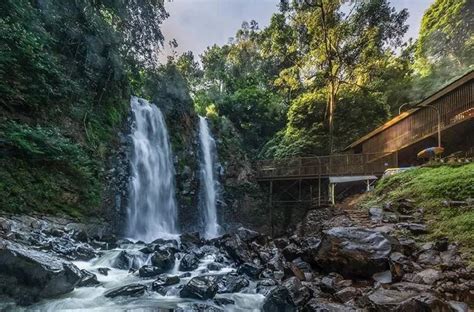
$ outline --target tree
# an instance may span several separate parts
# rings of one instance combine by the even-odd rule
[[[473,65],[474,57],[474,37],[472,33],[474,26],[474,2],[469,0],[436,0],[424,14],[421,25],[415,53],[416,59],[416,67],[421,76],[427,76],[441,63],[443,67],[449,64],[450,72],[454,69],[464,69]]]
[[[326,108],[330,141],[330,151],[333,151],[334,114],[341,90],[341,86],[346,85],[356,89],[363,88],[365,83],[370,80],[374,68],[378,60],[388,53],[392,47],[401,44],[401,39],[407,29],[405,22],[408,15],[406,10],[396,12],[386,0],[380,0],[358,1],[347,3],[341,0],[306,0],[302,1],[293,1],[291,5],[285,4],[290,24],[297,31],[298,45],[301,57],[297,59],[293,66],[293,73],[298,75],[298,80],[308,89],[324,88],[327,95]]]

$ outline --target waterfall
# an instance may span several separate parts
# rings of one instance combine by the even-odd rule
[[[159,237],[168,237],[177,233],[176,224],[177,208],[175,197],[174,169],[171,149],[166,125],[162,114],[159,108],[145,100],[137,97],[132,97],[131,102],[133,120],[131,137],[132,143],[132,149],[130,157],[131,173],[127,226],[127,233],[130,238],[149,242]]]
[[[201,162],[200,166],[201,184],[200,206],[203,216],[205,228],[205,238],[213,238],[219,235],[219,226],[217,220],[216,204],[218,183],[216,179],[215,166],[214,167],[216,156],[216,147],[215,142],[210,133],[207,121],[204,117],[199,116],[199,134],[201,150]]]

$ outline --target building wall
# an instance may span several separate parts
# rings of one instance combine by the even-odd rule
[[[396,151],[423,140],[430,136],[436,137],[438,121],[436,112],[433,108],[422,107],[404,119],[370,138],[362,143],[362,152],[366,154]],[[445,129],[466,121],[473,122],[474,114],[474,82],[473,75],[469,75],[467,80],[446,94],[431,102],[429,98],[420,105],[428,104],[437,108],[441,115],[441,128]]]

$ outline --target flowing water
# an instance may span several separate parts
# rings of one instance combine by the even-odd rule
[[[196,311],[191,308],[193,303],[204,303],[215,307],[212,300],[202,301],[179,297],[179,289],[193,277],[204,275],[224,275],[235,271],[235,268],[225,267],[220,270],[209,273],[206,268],[208,264],[215,261],[215,256],[207,255],[201,260],[197,269],[191,272],[190,276],[181,278],[180,283],[170,287],[165,296],[150,290],[141,297],[126,297],[108,298],[103,295],[106,291],[116,287],[127,285],[132,283],[149,284],[157,278],[140,278],[137,273],[111,268],[120,251],[125,250],[130,254],[135,255],[134,263],[138,266],[150,263],[150,257],[138,251],[146,245],[139,244],[131,244],[123,245],[116,249],[108,251],[104,251],[102,256],[87,262],[83,261],[77,261],[73,263],[80,268],[96,274],[100,285],[95,287],[85,287],[77,288],[72,292],[55,299],[44,300],[30,307],[16,309],[16,311],[123,311],[171,311],[179,307],[184,311]],[[255,285],[252,284],[238,293],[217,294],[216,298],[225,298],[233,300],[235,304],[225,306],[225,311],[260,311],[265,296],[255,293]],[[179,259],[175,266],[168,274],[174,274],[179,275],[183,273],[178,270]],[[110,268],[107,276],[101,275],[97,270],[104,267]]]
[[[137,97],[132,97],[131,102],[133,122],[131,135],[132,145],[132,151],[130,156],[131,174],[127,226],[127,234],[129,238],[149,242],[159,237],[169,237],[177,234],[176,222],[177,214],[177,207],[175,197],[174,171],[172,153],[165,121],[159,108],[145,100]]]
[[[200,171],[201,179],[201,190],[200,205],[203,215],[203,220],[205,228],[205,237],[209,239],[219,236],[219,225],[217,219],[216,207],[218,183],[216,178],[215,165],[216,157],[216,147],[215,142],[211,135],[206,118],[199,116],[199,133],[201,152],[201,167]]]
[[[96,275],[100,284],[94,287],[80,287],[67,294],[54,299],[44,300],[30,307],[17,309],[27,311],[168,311],[178,308],[182,311],[195,311],[192,304],[208,304],[207,308],[218,308],[213,300],[202,301],[179,297],[180,289],[194,277],[205,275],[225,275],[236,271],[236,265],[229,262],[216,271],[210,272],[207,266],[213,262],[217,262],[219,251],[213,251],[215,247],[209,246],[208,252],[202,255],[197,268],[185,275],[178,268],[184,253],[200,252],[196,249],[183,250],[175,254],[175,266],[165,274],[182,276],[178,285],[169,286],[164,295],[152,290],[150,286],[157,277],[141,278],[136,270],[144,265],[151,265],[151,254],[144,252],[145,242],[149,242],[157,238],[177,238],[179,242],[176,225],[177,210],[175,196],[172,156],[167,130],[162,113],[157,107],[140,98],[132,97],[131,102],[133,121],[131,137],[133,147],[130,157],[131,170],[130,187],[130,200],[128,211],[127,233],[130,238],[141,242],[123,244],[112,250],[100,250],[100,256],[90,261],[74,261],[75,265]],[[206,223],[205,234],[207,238],[216,237],[219,233],[216,211],[217,183],[215,177],[215,143],[210,134],[206,119],[200,117],[201,165],[201,176],[203,188],[201,202]],[[238,292],[217,294],[216,298],[230,299],[233,303],[225,306],[225,311],[260,311],[265,296],[256,292],[256,283],[251,281],[249,285]],[[147,285],[147,291],[139,297],[126,296],[113,298],[104,297],[105,291],[133,283]],[[117,259],[121,261],[123,253],[127,254],[128,267],[117,266]],[[110,268],[107,275],[100,274],[99,268]]]

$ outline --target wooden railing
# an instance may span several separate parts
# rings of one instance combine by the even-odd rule
[[[257,162],[257,179],[263,180],[276,179],[311,178],[348,175],[352,176],[357,175],[381,175],[386,169],[397,166],[396,153],[378,153],[376,154],[343,154],[324,156],[303,157],[269,160],[262,160]]]

